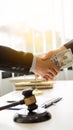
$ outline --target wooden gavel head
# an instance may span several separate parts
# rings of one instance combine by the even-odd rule
[[[31,89],[27,89],[22,92],[22,95],[24,95],[24,101],[26,105],[27,107],[28,105],[28,109],[30,113],[31,112],[39,107],[38,106],[36,103],[36,99],[35,96],[32,92],[34,91],[30,88]]]

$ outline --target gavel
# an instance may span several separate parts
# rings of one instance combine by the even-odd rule
[[[31,89],[27,89],[23,91],[22,90],[22,95],[24,95],[24,99],[21,100],[7,105],[0,107],[0,111],[8,108],[11,107],[24,104],[27,106],[28,106],[29,113],[30,112],[31,112],[35,109],[37,109],[38,105],[36,104],[36,100],[35,95],[31,92],[34,91],[30,88]]]
[[[0,111],[8,108],[11,107],[24,104],[28,107],[28,109],[27,107],[28,111],[27,115],[24,111],[23,115],[22,113],[16,113],[14,117],[14,121],[20,123],[33,123],[45,121],[51,119],[51,114],[49,112],[45,111],[45,108],[44,111],[41,110],[42,108],[38,111],[36,111],[38,107],[37,103],[36,105],[36,100],[35,96],[32,92],[34,91],[32,90],[34,89],[30,88],[28,89],[27,89],[23,91],[22,90],[22,95],[24,95],[24,98],[22,100],[12,103],[11,104],[0,107]]]

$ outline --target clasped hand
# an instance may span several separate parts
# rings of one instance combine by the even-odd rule
[[[60,70],[60,68],[55,65],[55,64],[51,59],[56,53],[56,51],[51,51],[43,55],[41,55],[36,57],[36,66],[34,72],[36,77],[40,76],[47,81],[50,80],[54,80],[55,76],[57,75]]]

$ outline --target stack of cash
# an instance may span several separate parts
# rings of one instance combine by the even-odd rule
[[[56,64],[56,65],[62,69],[67,68],[73,65],[73,55],[71,49],[66,49],[68,50],[65,50],[57,54],[50,59]]]

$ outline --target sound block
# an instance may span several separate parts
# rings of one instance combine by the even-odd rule
[[[39,109],[36,111],[30,112],[26,112],[22,113],[24,112],[16,113],[14,117],[14,121],[20,123],[36,123],[46,121],[50,119],[51,119],[51,114],[48,112],[44,110],[39,110]],[[25,114],[24,115],[24,113],[25,113]]]

